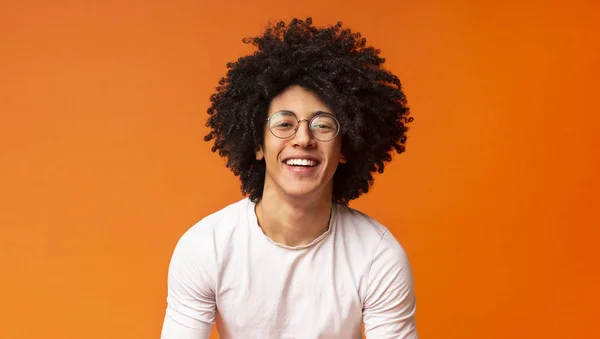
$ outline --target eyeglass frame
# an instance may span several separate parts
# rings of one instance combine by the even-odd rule
[[[284,110],[278,111],[269,117],[265,119],[268,128],[272,135],[280,139],[288,139],[294,137],[297,133],[300,126],[301,122],[306,121],[308,124],[308,130],[310,135],[316,140],[323,142],[329,142],[335,139],[340,132],[341,128],[341,125],[338,119],[332,114],[327,112],[319,111],[315,112],[311,119],[298,119],[297,115],[293,111]],[[280,137],[276,135],[272,130],[269,122],[271,118],[275,116],[280,113],[287,113],[293,115],[297,122],[298,123],[294,129],[294,132],[290,136],[286,137]],[[316,137],[313,133],[311,127],[313,120],[322,116],[326,116],[332,118],[336,122],[337,126],[337,130],[335,134],[331,139],[327,140],[321,140]]]

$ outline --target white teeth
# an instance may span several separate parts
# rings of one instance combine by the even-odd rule
[[[317,161],[313,160],[305,159],[288,159],[286,162],[287,165],[294,166],[308,166],[312,167],[317,165]]]

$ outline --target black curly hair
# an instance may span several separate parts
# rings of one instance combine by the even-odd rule
[[[339,22],[334,26],[319,28],[312,25],[312,18],[304,20],[294,19],[287,25],[283,21],[269,24],[262,36],[242,39],[244,43],[251,44],[258,49],[254,53],[227,64],[227,75],[220,80],[215,92],[210,98],[212,103],[208,111],[209,117],[206,124],[212,130],[203,140],[208,141],[214,140],[212,151],[227,159],[227,165],[241,180],[241,192],[255,202],[262,198],[266,166],[264,160],[256,161],[255,152],[263,145],[265,122],[271,100],[289,86],[298,85],[314,93],[334,111],[341,125],[342,153],[347,160],[346,164],[339,164],[333,177],[333,201],[345,204],[367,192],[373,181],[373,172],[384,173],[384,163],[392,160],[392,152],[404,153],[407,137],[408,123],[413,121],[398,77],[382,67],[386,59],[380,57],[380,50],[366,45],[366,39],[346,28]]]

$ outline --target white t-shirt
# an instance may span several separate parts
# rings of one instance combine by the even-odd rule
[[[214,321],[222,339],[355,339],[362,338],[362,323],[368,339],[418,339],[415,321],[415,298],[412,273],[405,251],[389,231],[373,219],[349,207],[334,204],[328,231],[308,245],[291,247],[276,243],[266,236],[258,225],[253,202],[245,198],[205,218],[189,229],[181,238],[175,248],[169,268],[167,307],[162,332],[163,339],[208,339]]]

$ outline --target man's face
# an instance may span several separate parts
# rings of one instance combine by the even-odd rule
[[[319,141],[309,132],[309,125],[308,121],[301,121],[296,134],[288,138],[277,138],[269,129],[269,123],[266,124],[264,131],[264,146],[256,154],[257,160],[265,159],[266,165],[265,190],[264,194],[269,194],[268,190],[277,190],[277,194],[281,194],[296,198],[308,197],[313,198],[330,197],[333,189],[333,176],[339,163],[344,161],[341,151],[341,132],[332,141]],[[268,116],[271,117],[278,112],[284,111],[293,112],[298,120],[311,120],[316,113],[328,113],[333,115],[331,109],[312,93],[299,86],[291,86],[272,100],[269,107]]]

